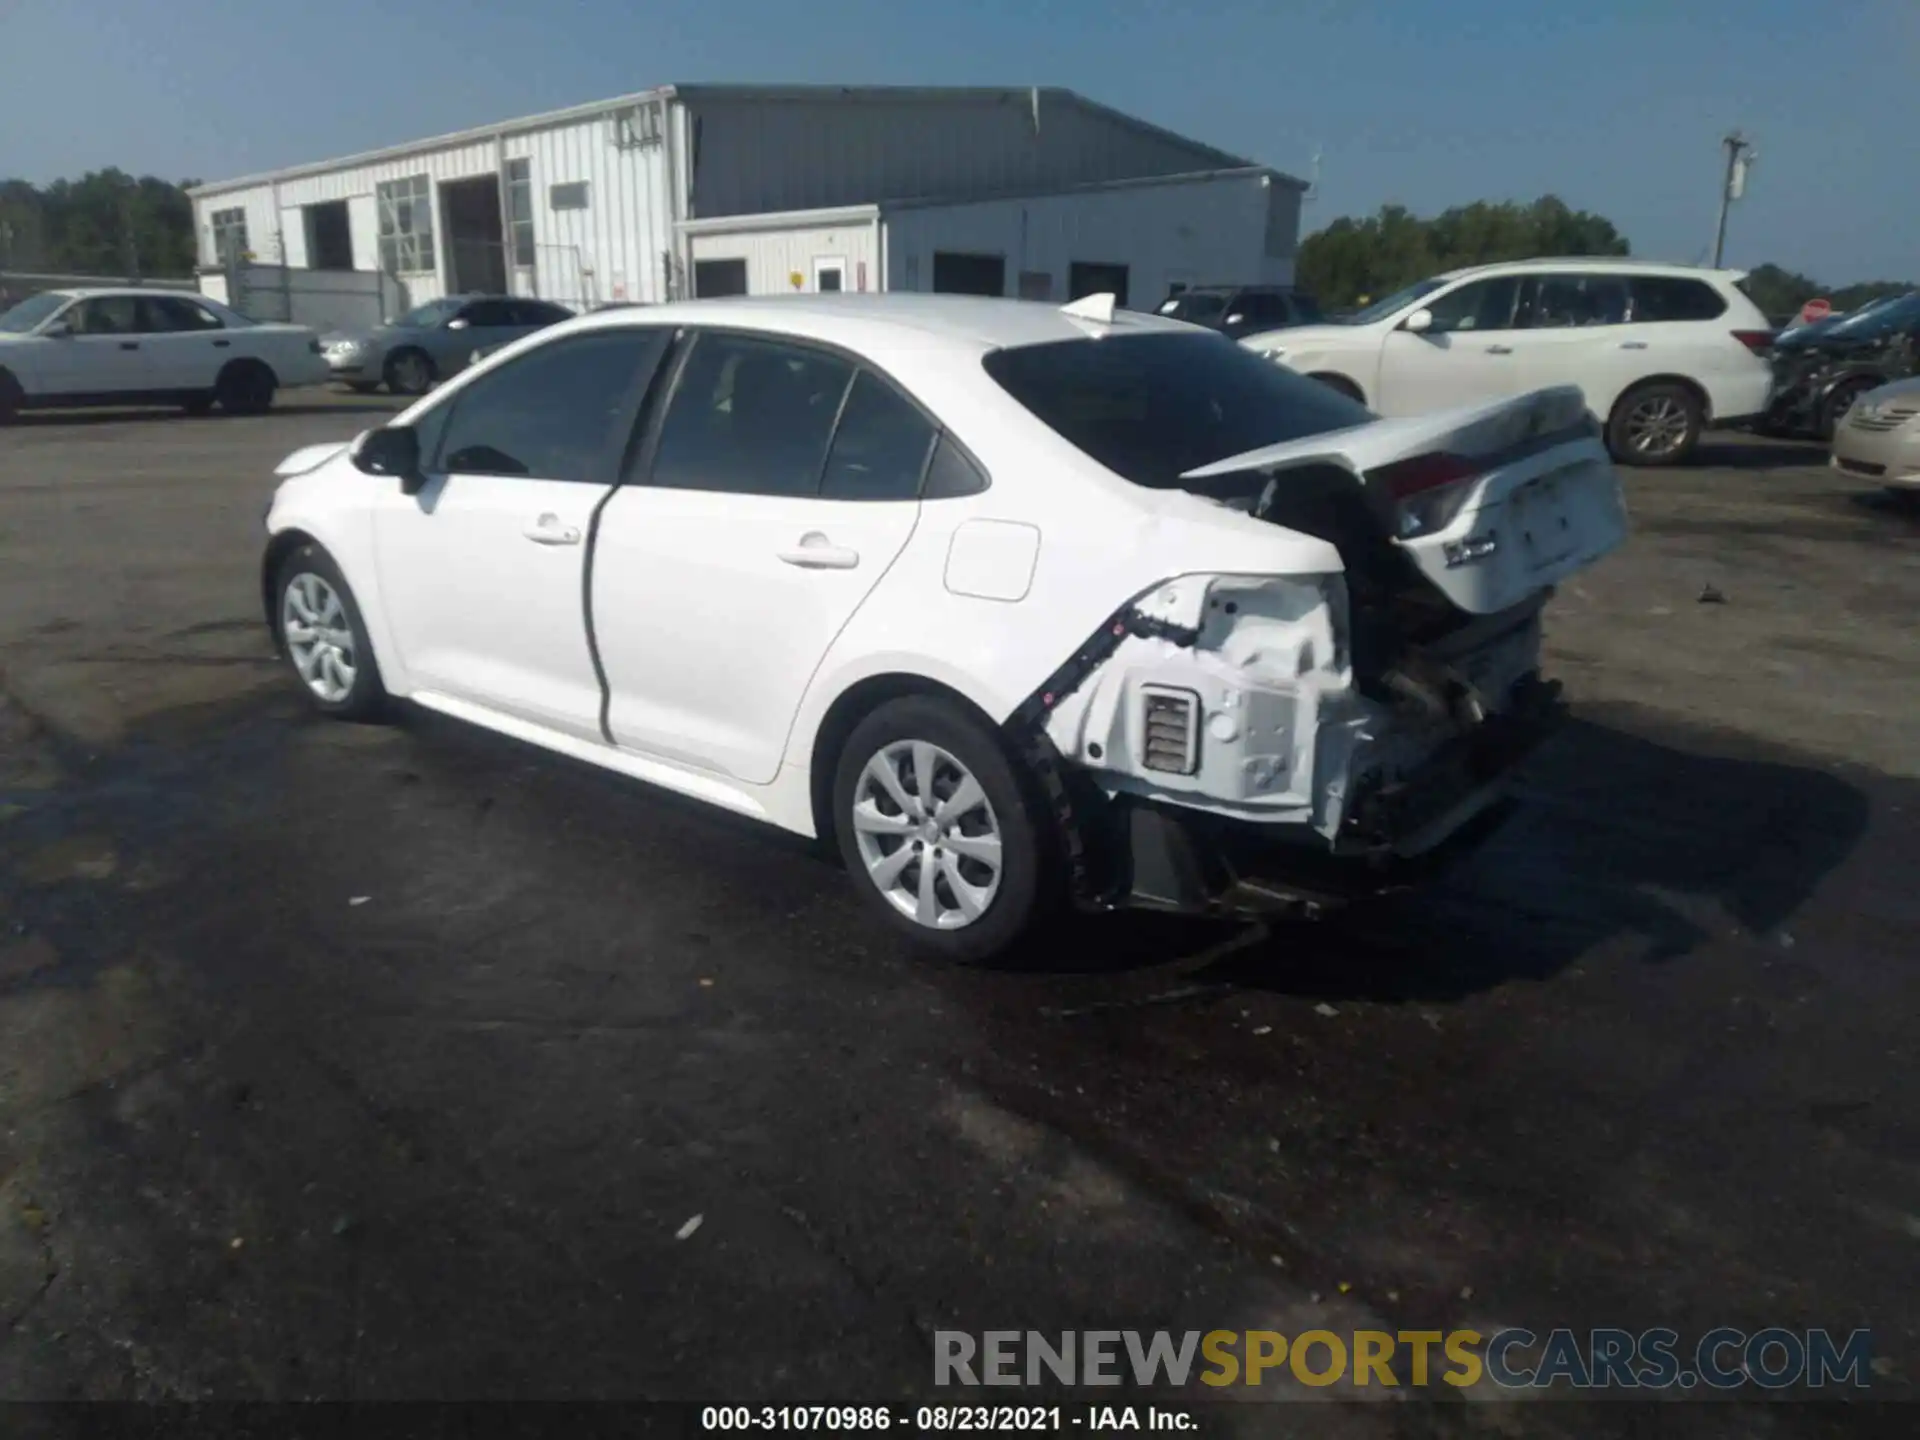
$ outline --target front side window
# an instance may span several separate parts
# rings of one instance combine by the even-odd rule
[[[1315,381],[1271,362],[1223,336],[1187,332],[1051,342],[998,350],[983,360],[989,375],[1027,410],[1093,459],[1135,484],[1160,489],[1190,488],[1225,497],[1242,495],[1264,483],[1258,475],[1199,482],[1182,481],[1183,472],[1263,447],[1367,423],[1374,417],[1364,406]]]
[[[396,275],[431,273],[436,269],[430,179],[425,173],[399,180],[380,183],[376,188],[381,262],[383,270]]]
[[[426,303],[407,312],[394,322],[395,327],[418,329],[430,329],[438,327],[459,314],[463,301],[443,299]]]
[[[572,318],[572,313],[562,307],[537,301],[513,301],[513,324],[529,327],[541,327]]]
[[[1456,331],[1504,330],[1513,328],[1519,281],[1510,275],[1471,282],[1436,298],[1428,307],[1433,319],[1429,333],[1446,333]]]
[[[1364,325],[1387,319],[1441,288],[1447,282],[1441,279],[1427,279],[1411,285],[1369,304],[1346,317],[1343,323]]]
[[[1254,291],[1245,293],[1236,298],[1231,310],[1242,318],[1240,323],[1249,330],[1284,326],[1290,318],[1287,303],[1283,297],[1273,292]]]
[[[1219,323],[1226,312],[1227,294],[1217,291],[1189,291],[1163,302],[1160,308],[1161,314],[1192,323],[1210,325]]]
[[[828,352],[747,336],[710,332],[699,335],[686,359],[660,432],[649,483],[666,488],[787,496],[818,495],[830,438],[853,372],[851,363]]]
[[[457,318],[465,319],[469,326],[476,328],[505,328],[515,323],[512,307],[505,301],[488,300],[468,303],[459,313]]]
[[[84,300],[75,306],[69,318],[75,335],[130,335],[142,332],[138,296],[107,296]]]
[[[501,368],[478,377],[451,398],[452,411],[439,438],[437,469],[452,475],[474,474],[611,484],[641,396],[665,352],[671,332],[654,328],[622,328],[566,337],[534,349]]]
[[[847,500],[917,500],[922,479],[936,431],[924,414],[891,385],[865,369],[857,374],[835,427],[820,490],[821,498]]]

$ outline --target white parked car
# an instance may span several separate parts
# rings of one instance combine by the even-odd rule
[[[308,447],[285,460],[267,521],[262,594],[275,639],[320,710],[365,718],[395,696],[837,846],[861,891],[902,930],[955,959],[995,955],[1059,905],[1145,905],[1222,914],[1328,899],[1477,832],[1516,762],[1558,716],[1557,687],[1539,676],[1541,613],[1552,587],[1622,543],[1626,525],[1617,478],[1576,391],[1557,389],[1443,415],[1389,422],[1214,333],[1089,299],[1067,307],[951,296],[839,295],[678,303],[581,317],[514,344],[355,442]]]
[[[1479,266],[1423,280],[1364,308],[1339,324],[1296,327],[1243,337],[1242,344],[1349,394],[1385,416],[1412,415],[1511,396],[1549,385],[1576,385],[1600,421],[1612,455],[1623,464],[1673,464],[1687,459],[1705,428],[1751,422],[1764,413],[1772,379],[1767,353],[1774,333],[1765,316],[1738,286],[1746,273],[1615,259],[1539,259]]]
[[[231,414],[257,414],[270,409],[277,389],[322,384],[329,374],[315,331],[298,325],[257,323],[204,296],[176,290],[117,288],[48,291],[27,298],[0,315],[0,421],[25,408],[170,404],[201,414],[217,404]]]

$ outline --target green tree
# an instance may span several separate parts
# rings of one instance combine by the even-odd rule
[[[107,276],[186,277],[193,273],[197,250],[191,202],[185,191],[190,182],[178,184],[150,176],[136,177],[112,168],[84,175],[78,180],[56,180],[42,189],[20,180],[0,180],[0,268]]]
[[[1374,216],[1361,219],[1341,218],[1303,242],[1296,266],[1301,285],[1325,304],[1338,307],[1377,297],[1420,278],[1461,266],[1542,256],[1627,255],[1629,244],[1605,217],[1573,209],[1551,194],[1528,204],[1483,201],[1452,208],[1429,220],[1419,219],[1402,206],[1386,205]]]

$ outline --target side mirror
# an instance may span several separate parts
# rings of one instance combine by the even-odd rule
[[[447,322],[447,329],[454,331],[461,331],[470,327],[471,321],[464,317],[457,317]]]
[[[65,320],[56,320],[44,328],[40,333],[44,338],[59,339],[71,338],[73,334],[71,324]]]
[[[367,431],[355,447],[352,456],[353,464],[364,473],[398,478],[402,494],[415,495],[425,486],[425,476],[421,469],[418,434],[411,426],[391,425]]]
[[[1430,309],[1422,308],[1413,312],[1403,321],[1401,328],[1409,333],[1418,334],[1428,333],[1432,326],[1434,318]]]

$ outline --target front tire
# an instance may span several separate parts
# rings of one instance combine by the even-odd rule
[[[833,787],[834,827],[843,859],[858,890],[898,933],[950,961],[978,964],[1002,956],[1057,909],[1064,889],[1041,813],[1013,760],[991,728],[951,700],[918,694],[883,703],[858,724],[840,754]]]
[[[358,605],[332,557],[321,546],[308,541],[292,552],[280,566],[275,583],[276,614],[282,651],[311,702],[323,713],[343,720],[371,720],[384,711],[388,699]]]
[[[424,351],[408,347],[388,358],[383,369],[383,376],[389,389],[396,395],[422,395],[430,390],[437,376],[433,361]]]
[[[1862,377],[1841,384],[1830,394],[1821,409],[1818,425],[1818,438],[1824,442],[1831,442],[1841,421],[1857,399],[1863,394],[1882,385],[1886,381],[1876,378]]]
[[[6,424],[15,419],[21,409],[24,396],[21,387],[12,374],[4,370],[0,370],[0,424]]]
[[[1617,463],[1634,466],[1670,466],[1684,463],[1695,450],[1704,426],[1703,406],[1693,391],[1684,385],[1668,382],[1653,382],[1630,389],[1615,405],[1607,427],[1607,445]]]

